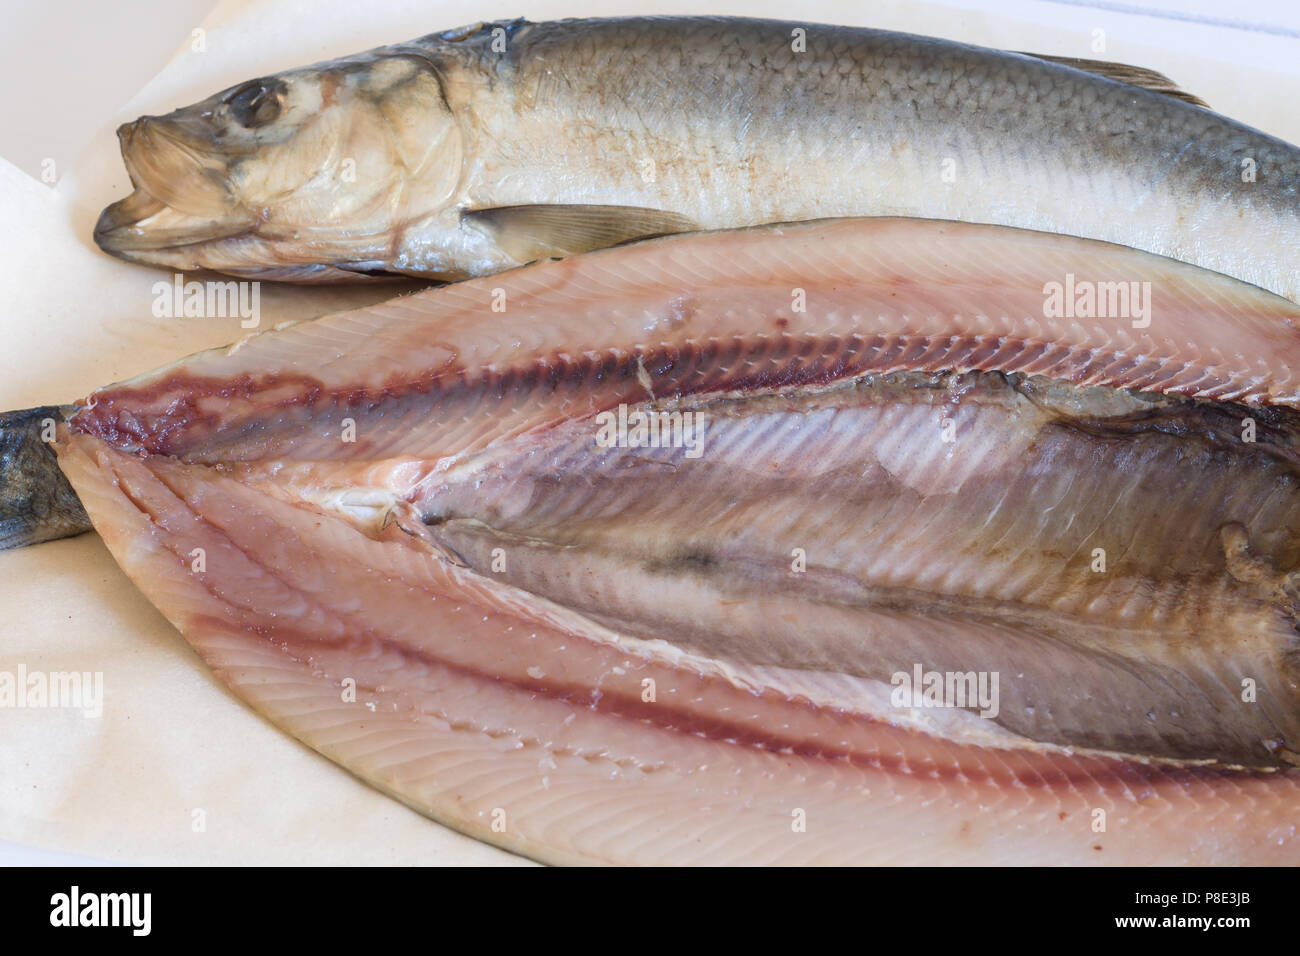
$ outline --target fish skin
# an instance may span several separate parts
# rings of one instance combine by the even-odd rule
[[[54,425],[62,421],[66,410],[49,405],[15,412],[0,413],[0,550],[26,546],[91,531],[91,524],[75,493],[58,467],[51,440]]]
[[[618,626],[568,601],[555,565],[549,593],[534,593],[538,560],[515,546],[507,575],[485,569],[446,507],[472,505],[484,525],[514,507],[500,529],[518,538],[545,538],[528,469],[543,484],[564,436],[617,404],[728,408],[743,420],[759,407],[804,419],[798,434],[816,438],[816,407],[869,408],[842,390],[867,387],[913,394],[916,375],[939,382],[938,406],[961,422],[990,402],[1013,402],[1034,437],[1077,404],[1114,431],[1098,437],[1086,415],[1080,441],[1133,442],[1121,426],[1153,422],[1156,443],[1258,419],[1258,448],[1216,444],[1218,457],[1293,471],[1298,421],[1289,379],[1298,351],[1286,329],[1300,309],[1261,290],[1169,260],[1076,239],[951,223],[887,220],[830,222],[663,239],[534,266],[259,335],[94,394],[59,430],[58,459],[117,561],[233,691],[279,726],[421,813],[497,845],[549,862],[1178,864],[1299,862],[1300,771],[1287,768],[1292,738],[1250,766],[1224,763],[1231,750],[1173,758],[1063,744],[960,711],[905,711],[889,706],[889,685],[852,669],[669,639],[627,616]],[[1285,692],[1294,641],[1284,574],[1298,558],[1291,529],[1265,511],[1244,518],[1245,548],[1197,551],[1225,606],[1274,627],[1270,645],[1247,653],[1270,685]],[[1134,332],[1128,320],[1043,317],[1043,281],[1066,265],[1153,282],[1152,324]],[[947,471],[921,467],[906,481],[922,499],[955,492],[941,483],[981,467],[955,453]],[[1102,614],[1117,649],[1140,632],[1123,601]],[[785,448],[792,480],[836,459]],[[1235,651],[1213,648],[1213,631],[1182,636],[1203,642],[1206,674]],[[604,588],[636,587],[594,558],[587,569]],[[679,561],[667,593],[682,594],[702,580]],[[906,464],[915,429],[894,430],[896,461]],[[1249,491],[1272,508],[1290,500],[1284,477],[1274,491]],[[806,312],[790,309],[795,276],[808,296]],[[864,447],[864,456],[889,456],[888,434]],[[748,467],[783,466],[756,445]],[[505,289],[507,312],[492,312],[493,289]],[[1102,488],[1109,471],[1097,467],[1084,476]],[[594,456],[577,474],[599,475]]]
[[[104,211],[95,236],[105,251],[141,262],[295,281],[339,281],[379,272],[452,279],[498,272],[528,257],[575,249],[571,221],[554,223],[567,242],[546,242],[545,207],[623,207],[592,221],[592,247],[632,234],[656,235],[692,224],[705,230],[841,216],[906,216],[998,224],[1112,241],[1214,269],[1295,300],[1300,294],[1293,251],[1300,242],[1300,152],[1289,144],[1180,99],[1044,59],[887,31],[746,19],[665,17],[488,24],[434,35],[242,85],[163,117],[144,117],[119,131],[135,193]],[[514,233],[495,211],[533,207]],[[806,29],[807,52],[791,50],[795,28]],[[637,220],[657,209],[668,221]]]

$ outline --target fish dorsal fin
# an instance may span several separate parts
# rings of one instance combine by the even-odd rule
[[[1167,76],[1154,70],[1115,62],[1029,53],[1021,53],[1041,60],[1067,66],[1181,100],[1199,106],[1209,108],[1207,103],[1181,88]]]
[[[462,212],[462,220],[491,236],[506,253],[519,262],[525,263],[549,256],[569,256],[634,240],[697,230],[700,226],[681,214],[651,208],[607,205],[557,205],[538,204],[496,207]]]

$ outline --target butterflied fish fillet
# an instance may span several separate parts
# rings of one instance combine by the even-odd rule
[[[1295,570],[1300,565],[1296,305],[1220,275],[1112,245],[994,227],[891,219],[831,221],[664,239],[536,265],[253,337],[93,394],[59,426],[58,462],[121,566],[233,690],[282,728],[422,813],[494,844],[547,861],[637,863],[1296,863],[1300,793]]]

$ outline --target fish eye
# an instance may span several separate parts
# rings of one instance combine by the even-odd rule
[[[235,122],[246,128],[257,128],[273,122],[281,113],[284,82],[276,80],[253,80],[234,89],[223,101],[230,111],[230,115]]]

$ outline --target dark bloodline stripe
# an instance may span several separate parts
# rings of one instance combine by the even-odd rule
[[[201,413],[198,408],[198,401],[209,398],[248,402],[263,400],[267,411],[278,408],[309,407],[318,403],[325,389],[319,380],[303,375],[276,374],[255,378],[248,374],[225,379],[194,376],[179,371],[147,386],[108,388],[95,393],[85,400],[69,423],[72,431],[93,435],[114,446],[169,454],[168,448],[179,443],[177,435],[194,430],[213,432],[224,426],[220,413]],[[276,400],[262,398],[273,389],[288,392],[286,397]]]
[[[180,456],[196,450],[220,432],[255,428],[260,417],[288,410],[373,409],[416,396],[452,402],[472,391],[501,398],[509,393],[607,387],[611,392],[599,408],[614,406],[636,386],[638,365],[645,366],[658,398],[685,397],[719,391],[760,391],[827,384],[873,372],[970,370],[1051,371],[1059,378],[1078,382],[1102,368],[1131,367],[1132,362],[1102,361],[1090,350],[1079,352],[1073,368],[1059,368],[1071,354],[1068,348],[999,337],[991,341],[986,336],[798,336],[782,333],[751,340],[740,336],[702,344],[690,339],[679,345],[633,350],[592,349],[575,360],[560,352],[500,372],[476,371],[452,362],[406,379],[392,379],[379,386],[347,385],[331,388],[311,376],[245,373],[225,380],[176,372],[147,385],[111,388],[95,393],[71,421],[73,430],[96,436],[117,448]],[[209,398],[223,399],[226,409],[202,413],[198,403]],[[300,420],[290,420],[279,427],[300,428]],[[1206,389],[1225,379],[1210,379]]]

